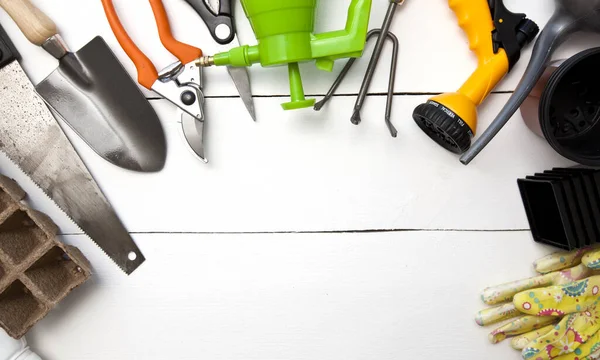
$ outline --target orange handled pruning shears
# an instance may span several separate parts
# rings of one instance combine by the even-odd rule
[[[184,126],[194,126],[198,135],[193,139],[187,139],[189,144],[197,155],[205,162],[203,141],[204,123],[204,96],[202,88],[202,69],[195,65],[195,61],[203,55],[202,50],[193,46],[180,42],[173,37],[167,15],[162,0],[149,0],[155,17],[161,42],[166,49],[176,57],[179,61],[158,72],[152,62],[135,44],[129,36],[120,21],[113,4],[113,0],[101,0],[110,25],[120,45],[135,65],[138,73],[138,82],[147,89],[155,92],[175,105],[183,111],[182,122]],[[194,120],[190,125],[190,117]]]

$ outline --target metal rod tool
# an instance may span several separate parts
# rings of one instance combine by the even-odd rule
[[[360,124],[361,120],[360,112],[364,104],[371,83],[383,49],[386,39],[392,41],[393,47],[392,61],[391,61],[385,117],[385,121],[392,137],[397,137],[397,131],[391,122],[391,114],[393,99],[393,91],[395,83],[395,78],[397,66],[397,59],[399,51],[399,42],[396,36],[389,31],[397,6],[403,4],[405,0],[391,0],[381,28],[372,30],[367,34],[367,41],[373,37],[378,36],[374,51],[370,61],[366,72],[354,107],[354,111],[351,118],[351,122],[356,125]],[[329,101],[357,59],[352,57],[348,62],[328,92],[324,99],[314,105],[314,109],[318,111]]]

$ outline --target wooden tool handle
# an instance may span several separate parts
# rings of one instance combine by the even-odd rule
[[[0,0],[0,5],[9,15],[17,25],[29,41],[34,44],[40,46],[48,39],[58,34],[57,28],[55,24],[51,19],[28,0]]]

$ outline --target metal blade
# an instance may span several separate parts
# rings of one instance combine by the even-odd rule
[[[242,100],[248,111],[253,120],[256,121],[255,108],[250,86],[250,82],[249,75],[248,71],[246,67],[236,67],[228,66],[227,68],[228,72],[234,83]]]
[[[204,121],[196,118],[184,112],[182,115],[181,119],[183,134],[187,143],[194,152],[200,159],[206,163],[209,163],[205,156],[204,149]]]
[[[163,168],[166,158],[166,141],[163,129],[157,114],[107,45],[101,37],[96,37],[75,53],[69,53],[61,58],[57,69],[35,87],[44,99],[95,152],[114,165],[130,170],[144,172],[156,172]]]
[[[234,83],[234,84],[252,119],[256,122],[256,118],[255,107],[251,89],[248,69],[245,67],[239,67],[227,66],[227,70]],[[232,46],[238,46],[240,45],[238,37],[236,35],[231,43],[227,46],[221,46],[218,48],[222,51],[228,51]]]
[[[36,92],[33,86],[17,61],[13,61],[0,70],[0,149],[48,195],[125,273],[130,274],[144,262],[144,257],[130,236],[54,117]]]

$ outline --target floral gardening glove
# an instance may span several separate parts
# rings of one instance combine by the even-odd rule
[[[600,270],[600,249],[593,249],[585,253],[582,259],[582,263],[589,268],[595,270]]]
[[[555,329],[555,325],[548,325],[541,328],[512,338],[510,342],[511,347],[517,350],[523,350],[529,344],[540,337],[546,334]]]
[[[489,339],[491,343],[496,344],[511,336],[525,334],[529,334],[532,332],[540,331],[540,329],[549,326],[553,327],[560,320],[553,316],[540,316],[522,315],[515,318],[511,321],[498,328],[489,334]],[[539,335],[540,336],[548,332],[547,331]]]
[[[538,360],[554,359],[567,360],[584,359],[600,349],[600,317],[599,313],[600,287],[600,274],[586,279],[562,285],[524,291],[514,296],[513,303],[519,312],[540,317],[564,317],[551,331],[535,339],[524,348],[522,353],[524,358]]]
[[[476,322],[481,326],[485,326],[522,315],[511,302],[515,294],[526,290],[553,285],[560,285],[583,279],[595,274],[593,270],[581,263],[583,257],[590,251],[598,251],[599,267],[600,269],[600,252],[594,248],[587,248],[566,252],[559,252],[551,254],[534,262],[534,267],[541,275],[496,286],[487,288],[482,292],[482,300],[489,305],[500,305],[480,311],[476,317]]]

